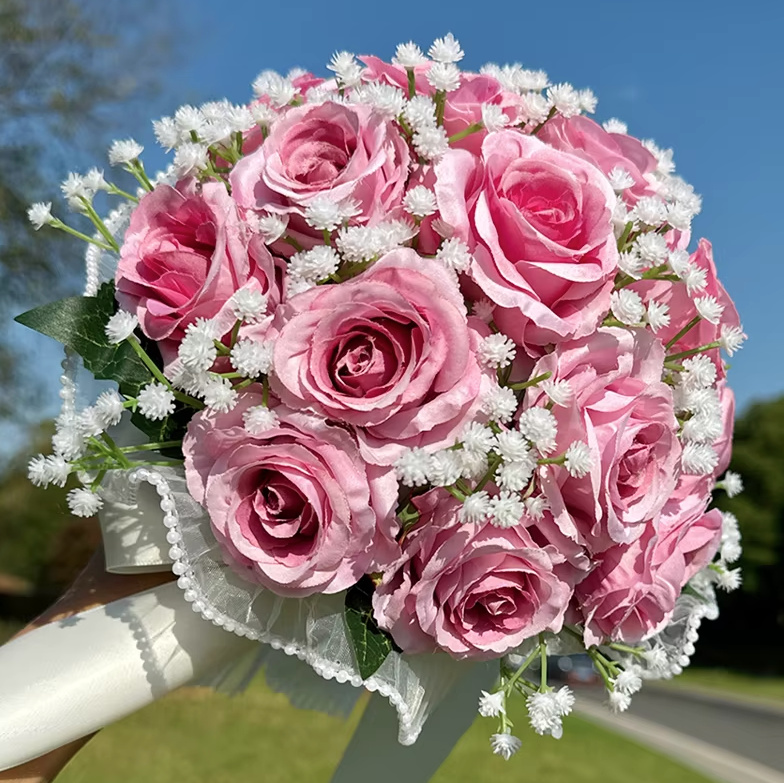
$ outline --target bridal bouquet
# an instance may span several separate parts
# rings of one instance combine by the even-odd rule
[[[631,136],[620,120],[594,123],[595,95],[515,65],[460,71],[461,45],[449,34],[424,53],[413,42],[399,46],[391,62],[339,52],[326,79],[301,71],[260,74],[247,106],[221,101],[183,108],[153,124],[158,142],[174,153],[171,168],[151,179],[134,140],[115,141],[108,158],[139,180],[138,193],[124,192],[98,170],[70,175],[61,187],[70,206],[91,225],[85,234],[52,215],[51,203],[31,206],[30,221],[73,233],[88,242],[86,294],[37,308],[17,320],[64,343],[67,355],[52,455],[34,457],[28,470],[33,483],[62,485],[73,472],[83,484],[67,496],[73,513],[89,517],[151,485],[161,509],[144,523],[165,528],[171,564],[188,601],[208,621],[305,661],[321,676],[382,692],[399,711],[402,743],[410,743],[463,666],[497,661],[496,688],[477,694],[480,715],[498,719],[491,748],[507,759],[521,746],[505,709],[508,697],[523,694],[534,731],[558,737],[575,697],[548,684],[547,655],[586,652],[606,685],[610,708],[623,712],[645,678],[671,677],[688,664],[701,620],[716,614],[715,589],[738,587],[739,532],[734,517],[708,508],[713,491],[740,492],[740,477],[728,472],[734,405],[722,353],[731,356],[745,339],[735,307],[719,280],[708,240],[689,246],[701,199],[674,171],[672,152]],[[86,408],[78,405],[77,367],[116,384]],[[99,190],[122,203],[103,220],[93,204]]]

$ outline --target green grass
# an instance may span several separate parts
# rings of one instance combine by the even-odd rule
[[[784,706],[784,678],[756,676],[734,672],[722,669],[686,669],[683,674],[670,681],[664,681],[668,687],[692,687],[696,689],[703,689],[715,692],[723,691],[732,694],[741,695],[757,699],[771,700],[779,702]]]
[[[362,703],[347,722],[318,713],[293,710],[283,696],[271,693],[259,678],[244,695],[232,698],[202,689],[185,689],[104,730],[75,758],[58,779],[58,783],[102,783],[116,779],[128,783],[169,783],[178,779],[194,783],[236,783],[240,781],[262,781],[266,783],[327,783],[361,714]],[[545,780],[555,783],[662,783],[708,783],[708,779],[630,741],[615,736],[575,716],[566,720],[564,739],[539,738],[528,730],[519,730],[525,746],[509,763],[491,754],[488,737],[494,730],[494,720],[478,719],[433,779],[434,783],[506,783]],[[512,714],[518,726],[524,726],[523,705],[518,703]],[[368,781],[373,779],[372,770],[368,770]]]

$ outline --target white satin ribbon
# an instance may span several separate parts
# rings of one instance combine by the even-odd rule
[[[97,730],[149,704],[166,693],[198,678],[207,677],[244,655],[258,650],[258,645],[225,632],[195,615],[174,582],[37,629],[0,648],[0,771],[14,767]]]
[[[248,659],[250,673],[255,671],[260,645],[225,632],[195,615],[175,584],[170,583],[37,629],[0,648],[0,771],[9,769],[87,735],[147,705],[163,695],[194,680],[215,684],[225,670],[236,673],[240,659]],[[475,718],[477,693],[492,684],[496,669],[484,663],[469,669],[430,718],[417,744],[407,747],[397,743],[397,715],[384,698],[374,695],[333,779],[333,783],[356,783],[366,778],[370,770],[376,783],[398,782],[402,777],[410,783],[423,783],[431,777]],[[270,648],[266,657],[273,688],[278,671],[285,683],[295,674],[286,668],[299,667],[299,674],[310,674],[319,688],[326,689],[316,697],[322,706],[330,688],[334,710],[345,713],[359,692],[349,686],[321,680],[305,665]],[[316,706],[305,702],[297,706]]]

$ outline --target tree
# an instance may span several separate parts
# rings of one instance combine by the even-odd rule
[[[159,93],[156,77],[164,60],[173,54],[169,33],[176,3],[160,4],[152,0],[138,0],[133,3],[108,3],[97,0],[0,0],[0,104],[4,116],[0,132],[0,314],[5,325],[11,316],[33,304],[78,290],[83,246],[54,231],[35,233],[25,214],[31,201],[53,201],[57,183],[68,170],[98,163],[97,153],[112,135],[127,134],[127,125],[142,109],[149,116],[151,97]],[[5,332],[0,332],[0,419],[26,412],[12,402],[20,396],[8,392],[29,380],[29,368],[22,368]],[[27,403],[34,385],[26,385]]]
[[[734,513],[739,520],[743,541],[743,555],[738,564],[742,569],[743,587],[729,596],[720,596],[721,615],[718,621],[704,624],[703,644],[698,647],[698,662],[735,666],[760,671],[777,670],[784,673],[784,538],[784,430],[784,397],[752,405],[736,423],[731,469],[741,474],[745,487],[744,492],[733,499],[717,495],[717,505],[724,510]]]
[[[56,545],[58,535],[70,518],[66,500],[67,489],[79,482],[72,482],[65,488],[51,486],[45,489],[33,486],[27,479],[27,462],[33,454],[48,449],[53,429],[51,422],[45,422],[36,429],[29,444],[10,460],[0,481],[0,566],[0,572],[23,578],[35,583],[45,583],[53,581],[46,572]]]

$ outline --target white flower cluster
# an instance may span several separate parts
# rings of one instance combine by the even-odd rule
[[[153,128],[156,139],[166,151],[175,150],[175,167],[187,170],[189,161],[194,169],[201,168],[206,159],[208,148],[214,145],[231,146],[233,135],[248,132],[257,122],[257,116],[251,107],[233,104],[226,100],[207,102],[199,107],[184,105],[179,108],[173,116],[167,116],[153,122]]]
[[[596,111],[597,100],[593,92],[587,89],[579,90],[567,83],[551,85],[545,72],[525,69],[518,65],[504,66],[489,64],[482,67],[480,71],[497,79],[508,92],[519,95],[518,117],[517,121],[522,125],[532,128],[539,125],[557,113],[567,118],[583,113],[592,113]]]
[[[713,472],[717,466],[719,457],[712,445],[723,433],[723,415],[719,393],[715,386],[717,375],[715,365],[709,357],[701,353],[682,362],[683,370],[679,375],[677,384],[674,390],[675,412],[685,417],[681,427],[681,437],[684,443],[682,458],[682,465],[684,472],[698,475],[707,475]]]
[[[372,227],[360,226],[353,226],[342,228],[338,233],[335,244],[343,259],[349,263],[360,263],[369,262],[405,244],[416,235],[416,227],[407,220],[399,219],[384,221]]]
[[[527,515],[539,520],[548,506],[544,496],[531,495],[532,485],[540,458],[551,454],[556,445],[557,427],[555,415],[546,407],[532,407],[522,413],[515,428],[494,428],[476,421],[469,424],[453,447],[431,453],[419,447],[404,450],[395,463],[396,476],[404,486],[415,487],[430,486],[451,487],[462,481],[483,483],[467,492],[458,513],[460,521],[468,524],[489,522],[500,528],[515,526]],[[570,475],[581,478],[593,468],[593,457],[587,443],[575,440],[560,458],[548,460],[563,465]],[[553,385],[557,397],[565,400],[570,393],[568,387]],[[492,494],[482,487],[491,477],[498,488],[498,494]],[[518,401],[512,392],[515,409]]]
[[[535,732],[540,735],[549,735],[557,739],[561,737],[563,733],[562,718],[571,713],[575,702],[574,694],[566,685],[556,691],[535,692],[527,698],[527,705],[530,723]]]

